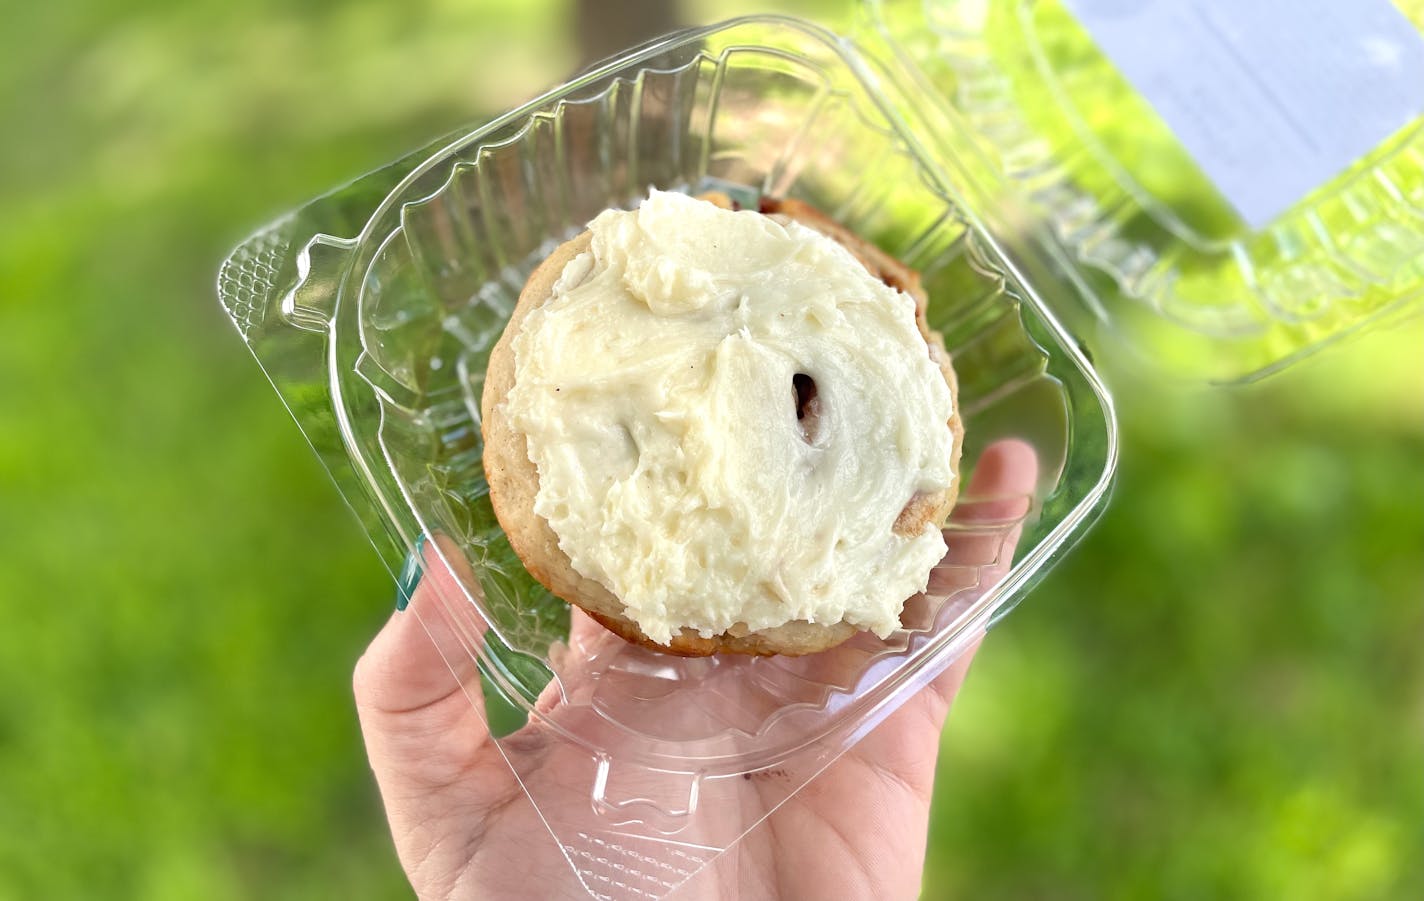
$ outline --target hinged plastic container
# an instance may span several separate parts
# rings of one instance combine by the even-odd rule
[[[1424,281],[1424,127],[1418,119],[1363,160],[1263,228],[1250,228],[1203,182],[1163,124],[1106,61],[1059,0],[869,2],[862,26],[848,38],[791,18],[755,17],[673,35],[601,66],[487,125],[435,142],[296,211],[244,242],[221,268],[221,300],[393,572],[408,564],[422,534],[459,580],[437,612],[467,655],[527,724],[498,742],[585,889],[599,897],[660,898],[706,865],[945,667],[1020,599],[1102,508],[1116,467],[1117,435],[1110,397],[1081,349],[1129,350],[1179,373],[1226,381],[1264,372],[1416,301]],[[479,400],[486,360],[533,265],[605,207],[636,204],[650,186],[693,191],[712,184],[750,199],[761,193],[807,199],[924,274],[932,325],[944,333],[961,380],[966,473],[992,440],[1018,436],[1036,448],[1041,478],[1022,518],[985,517],[1005,499],[963,496],[946,531],[951,552],[888,640],[863,635],[835,650],[802,658],[674,658],[601,636],[569,635],[569,612],[526,574],[493,519],[480,462]],[[1149,142],[1152,153],[1126,165],[1124,138]],[[1187,172],[1186,193],[1160,170],[1163,159]],[[747,806],[741,784],[761,773],[759,803]],[[1024,531],[1010,560],[1006,537]],[[1419,27],[1420,4],[1405,9]]]

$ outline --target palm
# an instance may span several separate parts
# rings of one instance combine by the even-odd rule
[[[704,873],[695,877],[677,898],[913,898],[918,894],[940,729],[951,698],[969,665],[968,654],[935,685],[914,698],[773,812],[758,829],[760,837],[739,843]],[[748,780],[748,791],[757,792],[759,782]]]
[[[587,897],[539,815],[559,819],[558,804],[588,804],[587,791],[558,791],[558,784],[587,766],[587,752],[552,737],[537,719],[511,736],[493,740],[485,727],[477,675],[472,666],[460,673],[462,692],[435,648],[454,639],[433,627],[442,617],[396,615],[357,666],[355,686],[364,734],[402,863],[421,898],[572,898]],[[967,654],[778,807],[789,785],[805,775],[772,770],[729,782],[734,794],[718,796],[731,828],[767,817],[758,828],[673,893],[676,898],[778,897],[912,898],[918,893],[940,730],[973,654]],[[996,455],[991,447],[982,458],[972,491],[985,496],[1021,496],[1033,486],[1033,458],[1014,443]],[[586,671],[583,663],[618,639],[576,613],[568,650],[555,661],[562,685],[573,691]],[[433,565],[411,602],[418,611],[453,576]],[[528,800],[514,770],[542,800],[540,812]],[[562,711],[550,698],[539,706],[555,721]]]

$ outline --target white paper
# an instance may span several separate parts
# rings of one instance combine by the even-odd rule
[[[1254,229],[1265,225],[1424,112],[1424,37],[1389,0],[1064,0],[1105,53],[1154,108],[1221,193]]]

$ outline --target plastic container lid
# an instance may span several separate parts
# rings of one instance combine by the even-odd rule
[[[355,509],[391,572],[434,568],[434,594],[410,605],[455,668],[477,663],[490,696],[501,696],[514,714],[495,741],[571,865],[568,875],[600,897],[660,897],[692,877],[935,676],[1025,596],[1036,579],[1082,535],[1107,498],[1116,463],[1116,423],[1105,387],[1032,285],[1017,277],[949,193],[936,165],[896,123],[852,44],[804,21],[756,17],[678,34],[609,62],[478,128],[432,145],[295,210],[239,246],[219,273],[219,293],[234,322]],[[603,209],[639,203],[649,185],[693,191],[716,186],[754,207],[760,194],[806,200],[920,272],[929,298],[927,321],[942,334],[960,375],[957,405],[967,429],[960,472],[968,480],[946,530],[951,551],[935,569],[925,592],[907,600],[901,628],[884,640],[865,633],[830,651],[798,658],[676,658],[637,647],[598,629],[575,629],[566,606],[530,577],[493,516],[483,469],[479,403],[487,359],[532,268]],[[987,447],[1001,437],[1028,443],[1038,464],[1036,484],[976,490],[971,475]]]
[[[1178,124],[1176,131],[1109,61],[1060,0],[866,3],[865,27],[845,38],[798,21],[762,16],[674,35],[609,62],[493,121],[434,143],[300,208],[254,235],[223,264],[218,292],[232,319],[360,518],[391,572],[441,559],[455,579],[421,615],[451,662],[476,660],[488,686],[541,728],[534,743],[517,730],[497,743],[582,884],[598,897],[661,897],[695,875],[934,676],[1020,599],[1102,508],[1116,467],[1117,431],[1110,397],[1080,346],[1128,347],[1176,372],[1227,380],[1257,375],[1412,302],[1424,281],[1424,133],[1419,112],[1338,176],[1282,205],[1300,185],[1247,191]],[[1013,436],[1034,446],[1041,473],[1031,497],[963,497],[950,524],[951,553],[888,641],[862,636],[835,650],[803,658],[681,660],[570,630],[567,609],[530,578],[494,521],[482,468],[478,401],[488,355],[532,266],[603,208],[635,204],[649,185],[801,196],[924,274],[931,324],[944,334],[959,371],[967,471],[990,440]],[[1135,3],[1071,0],[1106,48],[1132,44],[1111,22]],[[1378,58],[1412,59],[1404,28],[1380,12]],[[1119,52],[1124,70],[1152,85],[1140,61]],[[1414,3],[1409,35],[1417,39],[1421,7]]]
[[[1078,291],[1062,313],[1097,351],[1123,347],[1172,374],[1229,382],[1268,373],[1356,329],[1417,305],[1424,285],[1424,3],[1419,0],[1232,0],[868,0],[865,46],[909,125],[923,136],[1012,257],[1032,257],[1069,275]]]

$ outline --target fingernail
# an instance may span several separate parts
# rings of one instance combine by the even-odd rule
[[[411,598],[423,575],[423,552],[426,541],[426,536],[422,533],[417,539],[414,550],[406,557],[397,579],[395,607],[397,611],[404,611],[407,607]]]

